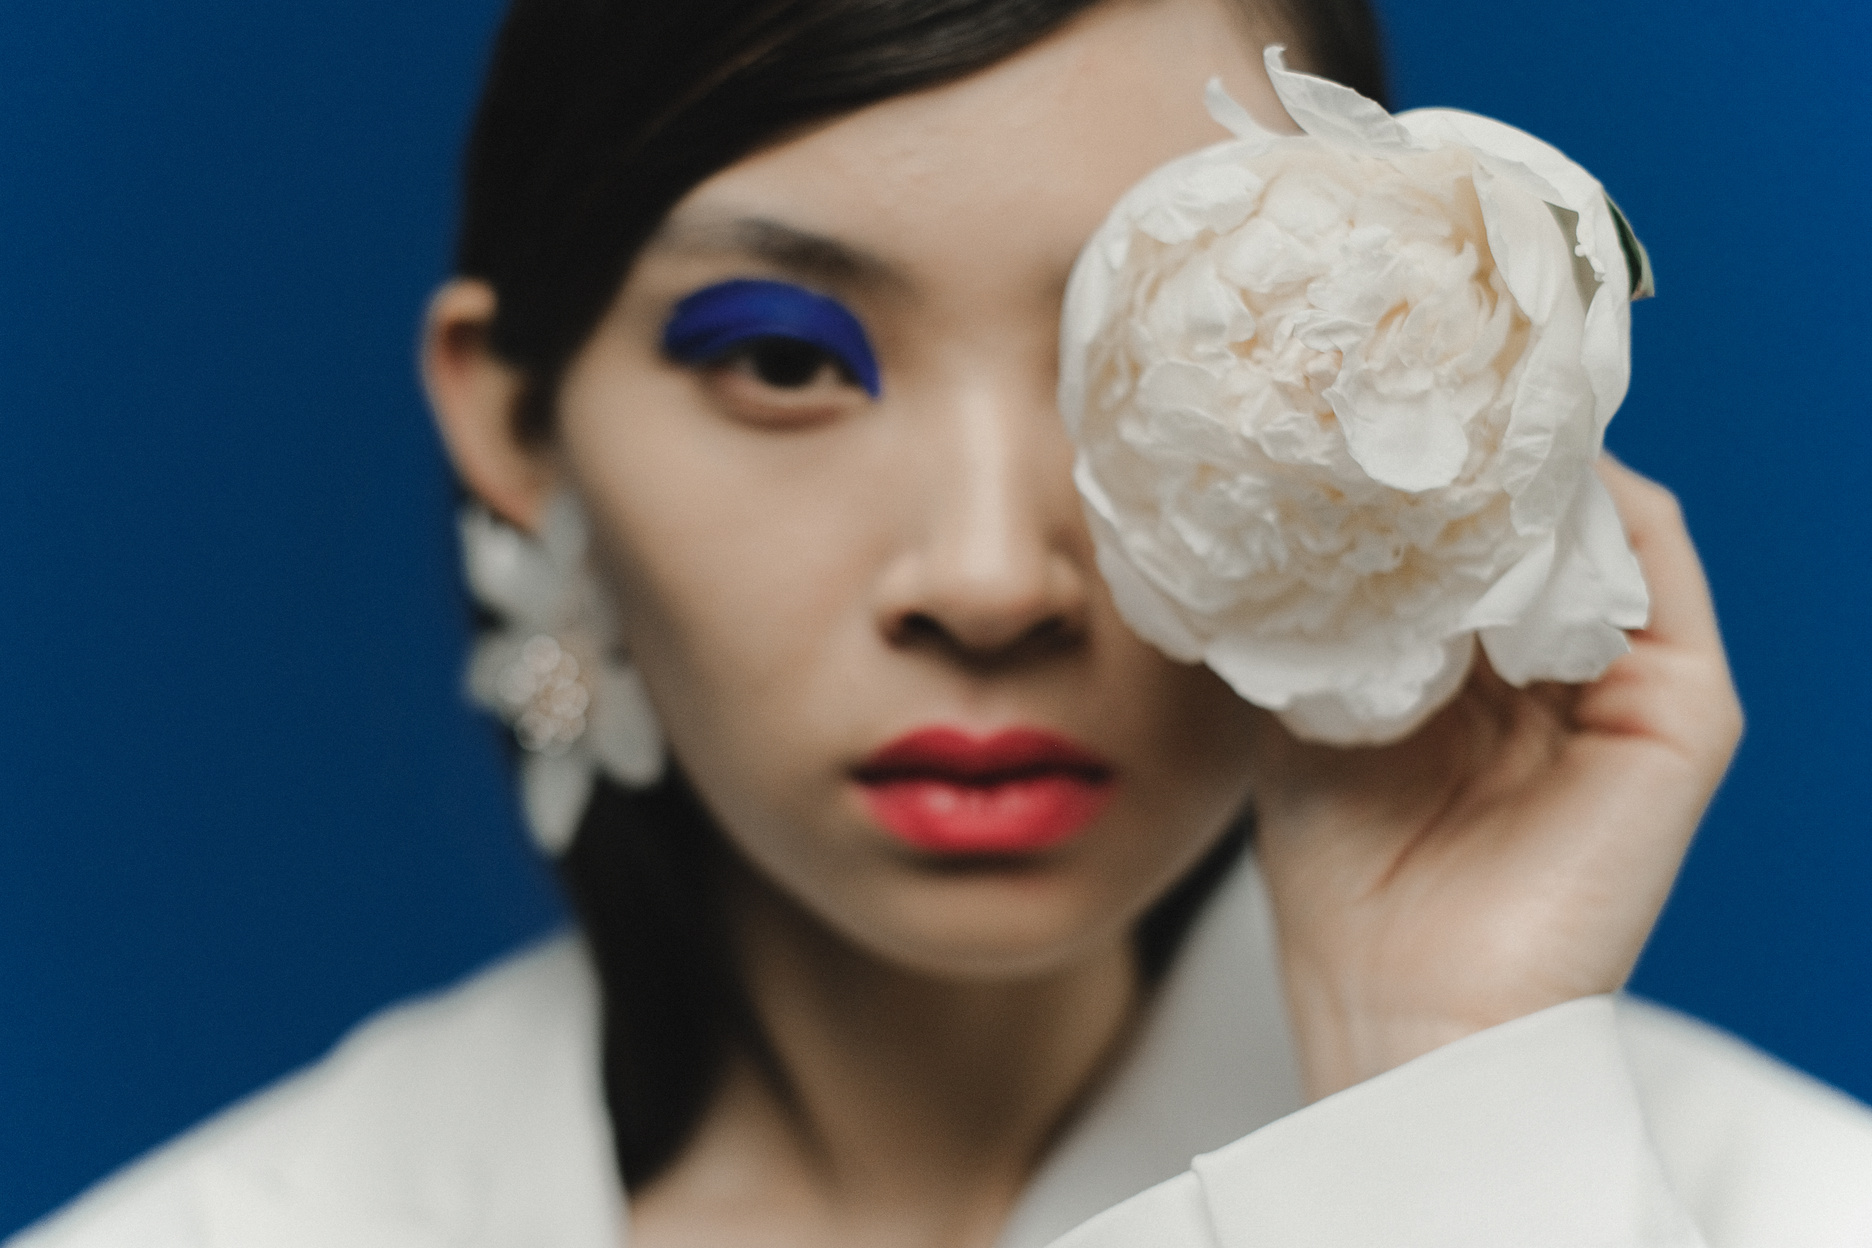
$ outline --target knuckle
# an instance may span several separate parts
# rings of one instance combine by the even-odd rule
[[[1698,716],[1702,730],[1725,765],[1739,745],[1745,729],[1745,717],[1742,707],[1733,687],[1727,680],[1719,677],[1704,708]]]
[[[1726,739],[1732,749],[1739,744],[1746,731],[1746,715],[1739,700],[1732,694],[1727,700],[1722,722]]]
[[[1745,715],[1735,687],[1720,654],[1674,654],[1659,670],[1662,688],[1669,691],[1667,697],[1676,709],[1674,719],[1686,739],[1704,742],[1712,756],[1719,755],[1725,764],[1738,745],[1745,729]]]
[[[1643,483],[1641,494],[1646,510],[1655,520],[1681,522],[1683,511],[1681,502],[1677,495],[1667,487],[1654,481],[1647,480]]]

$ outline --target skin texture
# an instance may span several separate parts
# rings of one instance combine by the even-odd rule
[[[734,1069],[680,1158],[632,1202],[633,1244],[988,1245],[1045,1148],[1123,1047],[1140,1005],[1128,929],[1254,797],[1308,1088],[1325,1095],[1478,1029],[1624,982],[1740,728],[1701,572],[1669,496],[1618,466],[1605,468],[1654,592],[1656,619],[1595,687],[1510,690],[1484,670],[1457,703],[1409,741],[1382,751],[1303,747],[1205,671],[1167,661],[1122,626],[1097,575],[1054,400],[1058,303],[1073,256],[1122,191],[1166,159],[1224,137],[1201,109],[1201,86],[1214,73],[1266,124],[1287,125],[1258,66],[1259,37],[1212,0],[1109,3],[1050,39],[966,81],[866,108],[735,164],[690,193],[643,255],[565,382],[557,440],[543,451],[512,436],[517,377],[484,347],[495,294],[477,282],[451,282],[432,304],[424,376],[461,476],[499,514],[531,527],[554,489],[573,488],[588,511],[625,636],[677,753],[742,857],[731,905],[753,996],[800,1094],[795,1117],[748,1070]],[[901,732],[936,722],[983,732],[1023,724],[1073,736],[1116,764],[1117,797],[1079,840],[1029,860],[955,867],[916,857],[869,822],[849,777],[853,764]],[[658,337],[677,299],[733,277],[788,278],[838,296],[866,323],[884,373],[877,402],[828,368],[803,387],[775,388],[745,362],[695,369],[662,358]]]

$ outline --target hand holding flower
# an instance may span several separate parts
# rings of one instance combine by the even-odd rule
[[[1131,627],[1175,658],[1205,662],[1266,715],[1254,754],[1260,857],[1272,891],[1304,1074],[1313,1095],[1326,1095],[1480,1029],[1625,983],[1740,732],[1740,717],[1701,571],[1674,504],[1664,491],[1601,456],[1602,437],[1629,381],[1629,299],[1649,293],[1648,261],[1597,181],[1554,149],[1497,121],[1437,109],[1394,116],[1345,88],[1287,70],[1270,48],[1268,74],[1304,135],[1274,136],[1212,86],[1211,112],[1238,137],[1170,163],[1125,196],[1080,257],[1062,319],[1061,406],[1078,448],[1076,477],[1112,596]]]
[[[1288,993],[1309,1092],[1324,1096],[1477,1030],[1583,996],[1616,990],[1625,982],[1665,900],[1685,850],[1740,736],[1741,718],[1700,565],[1669,492],[1608,459],[1600,466],[1653,592],[1652,620],[1600,679],[1583,687],[1541,683],[1517,690],[1482,664],[1453,701],[1409,740],[1379,749],[1341,750],[1300,742],[1269,715],[1256,744],[1258,848],[1277,912]]]

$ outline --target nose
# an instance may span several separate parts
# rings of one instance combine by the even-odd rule
[[[972,666],[999,665],[1056,654],[1083,643],[1087,622],[1091,548],[1071,478],[1072,450],[1050,393],[995,386],[985,379],[948,399],[941,412],[919,412],[920,437],[902,544],[882,579],[877,622],[889,642],[897,647],[934,649]]]

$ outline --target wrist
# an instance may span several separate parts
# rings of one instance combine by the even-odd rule
[[[1295,1009],[1292,1014],[1303,1089],[1310,1103],[1392,1070],[1445,1045],[1485,1029],[1485,1025],[1471,1025],[1427,1017],[1376,1017],[1336,1008]]]
[[[1296,973],[1290,969],[1286,977],[1286,992],[1304,1091],[1309,1101],[1315,1101],[1396,1068],[1448,1044],[1554,1004],[1560,1001],[1470,1002],[1460,1009],[1428,1008],[1423,1000],[1398,999],[1397,994],[1365,985]]]

